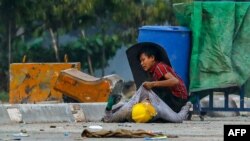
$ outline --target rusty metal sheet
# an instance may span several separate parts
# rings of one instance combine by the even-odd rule
[[[59,76],[55,85],[55,89],[63,93],[67,96],[76,100],[80,102],[106,102],[110,93],[111,93],[111,88],[109,80],[100,78],[97,78],[84,73],[75,69],[68,69],[61,72]]]
[[[79,62],[75,62],[73,63],[14,63],[10,65],[10,85],[9,102],[12,103],[34,103],[44,101],[56,100],[57,101],[62,101],[62,93],[58,92],[54,88],[55,83],[60,73],[60,71],[71,68],[75,68],[79,70],[80,68],[80,64]]]

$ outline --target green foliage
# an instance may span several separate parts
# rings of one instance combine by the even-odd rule
[[[102,59],[102,50],[104,47],[105,53],[105,55],[107,60],[113,57],[114,56],[117,49],[120,48],[122,43],[118,41],[118,37],[115,35],[110,36],[106,35],[98,34],[96,35],[91,37],[85,38],[79,38],[77,41],[70,43],[64,47],[62,47],[60,51],[63,52],[60,54],[67,54],[69,58],[69,61],[80,61],[82,65],[82,68],[88,68],[87,59],[88,54],[92,59],[93,67],[97,69],[102,67],[101,61]],[[107,61],[103,63],[106,67],[107,64]]]
[[[0,91],[0,102],[8,102],[9,100],[9,96],[7,92],[5,91]]]
[[[193,0],[173,0],[173,3],[182,3],[193,2]]]
[[[138,28],[144,25],[163,25],[169,21],[172,13],[171,4],[178,2],[189,2],[192,0],[0,0],[0,73],[2,78],[8,71],[8,46],[11,46],[12,62],[21,62],[24,55],[27,55],[27,62],[56,62],[55,53],[52,47],[52,41],[48,31],[51,28],[55,34],[55,38],[59,47],[59,53],[61,60],[66,53],[69,57],[69,61],[81,61],[84,69],[88,67],[87,59],[88,55],[92,61],[92,65],[94,69],[105,67],[107,65],[107,61],[114,56],[117,49],[123,44],[128,46],[135,43],[138,35]],[[78,39],[64,46],[61,47],[57,39],[61,36],[69,33],[73,31],[86,31],[86,34],[84,38],[79,34],[73,35]],[[1,82],[0,86],[5,84],[7,82]]]
[[[54,62],[54,53],[52,49],[51,48],[47,48],[42,46],[43,40],[43,38],[37,38],[33,40],[28,42],[24,42],[24,41],[20,39],[13,42],[13,49],[12,53],[13,57],[13,62],[18,63],[22,62],[22,58],[26,55],[26,62]]]
[[[119,1],[113,0],[114,1],[116,5],[114,10],[113,17],[112,17],[114,21],[115,22],[119,24],[120,30],[122,30],[121,34],[120,34],[125,41],[130,42],[135,42],[138,35],[138,27],[140,27],[144,25],[153,25],[157,24],[158,25],[162,25],[166,23],[166,22],[169,18],[170,11],[169,4],[167,0],[157,0],[153,1],[147,0],[130,0],[122,1],[124,0]]]

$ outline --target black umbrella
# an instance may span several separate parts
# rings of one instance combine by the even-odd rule
[[[149,42],[141,42],[134,45],[127,49],[126,53],[129,63],[133,76],[137,89],[140,87],[143,82],[151,80],[148,74],[148,73],[143,70],[140,64],[140,60],[137,58],[139,52],[142,47],[148,47],[156,49],[158,56],[159,54],[158,58],[161,59],[158,61],[161,61],[170,66],[171,66],[167,53],[165,49],[159,45],[155,43]]]

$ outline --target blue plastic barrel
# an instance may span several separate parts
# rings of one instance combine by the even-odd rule
[[[190,51],[191,47],[190,34],[191,33],[189,29],[185,27],[177,26],[144,26],[140,28],[139,29],[139,33],[138,42],[152,42],[158,44],[165,49],[168,55],[172,67],[175,71],[182,79],[187,87],[188,89],[189,83],[189,71]]]

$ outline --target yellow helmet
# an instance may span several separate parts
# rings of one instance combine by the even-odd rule
[[[153,118],[157,113],[155,109],[151,103],[147,102],[143,102],[135,104],[132,108],[132,119],[137,123],[143,123],[147,122]]]

